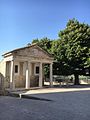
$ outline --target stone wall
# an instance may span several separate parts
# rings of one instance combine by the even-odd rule
[[[15,76],[14,81],[15,79],[15,87],[18,88],[25,88],[26,79],[25,76],[22,76],[18,75],[20,76]],[[31,76],[30,79],[30,87],[38,87],[39,85],[39,76]]]
[[[5,78],[5,72],[6,70],[5,69],[5,64],[6,66],[5,62],[6,63],[3,59],[0,63],[0,72]]]
[[[15,83],[15,87],[18,88],[25,88],[25,78],[26,80],[25,76],[22,76],[18,75],[14,77]]]
[[[0,63],[0,89],[3,89],[7,87],[8,86],[8,82],[7,84],[5,73],[6,75],[6,68],[5,70],[6,66],[6,63],[3,59]]]
[[[3,90],[4,88],[4,78],[2,74],[0,72],[0,90]]]
[[[39,76],[31,76],[30,81],[30,87],[38,87],[39,85]]]

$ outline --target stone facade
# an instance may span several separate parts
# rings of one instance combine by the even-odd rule
[[[27,89],[31,87],[38,87],[36,86],[42,87],[43,85],[43,77],[44,79],[43,66],[46,64],[50,64],[50,83],[52,86],[52,71],[53,57],[41,48],[35,44],[33,45],[27,46],[22,48],[16,49],[7,53],[6,53],[3,55],[4,57],[3,61],[1,61],[0,66],[0,71],[3,75],[5,79],[6,87],[9,87],[13,89],[18,87],[18,88],[22,87]]]

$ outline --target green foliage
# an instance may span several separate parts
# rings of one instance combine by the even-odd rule
[[[59,38],[60,36],[59,42],[60,40],[59,49],[57,50],[57,54],[58,52],[60,56],[59,57],[60,61],[63,61],[73,72],[73,73],[78,75],[80,74],[84,74],[85,70],[85,69],[90,67],[90,58],[89,60],[90,52],[90,26],[86,24],[82,23],[79,23],[77,20],[73,19],[71,20],[69,20],[67,24],[65,29],[59,32]]]
[[[81,23],[75,19],[73,19],[68,21],[65,29],[59,32],[59,39],[55,40],[51,40],[47,38],[48,37],[38,40],[40,39],[36,39],[31,43],[36,43],[45,50],[50,53],[54,55],[54,58],[56,61],[53,66],[54,70],[54,74],[61,74],[63,75],[76,74],[76,78],[78,78],[77,74],[78,75],[85,74],[85,70],[88,69],[89,69],[90,72],[90,26],[88,24],[82,23]],[[57,61],[57,65],[56,63]]]
[[[49,78],[50,76],[49,72],[50,72],[49,68],[49,64],[45,64],[44,67],[44,72],[45,78]]]
[[[53,65],[53,74],[56,75],[65,75],[63,76],[71,75],[73,73],[69,67],[62,62],[54,62]]]
[[[79,23],[77,20],[73,19],[74,20],[69,20],[69,22],[67,24],[66,28],[62,31],[59,32],[60,41],[62,41],[60,45],[60,49],[63,49],[60,51],[65,51],[63,52],[64,54],[63,56],[67,58],[67,63],[66,61],[64,62],[73,68],[73,70],[77,69],[81,69],[85,68],[89,66],[90,65],[86,64],[89,57],[90,41],[90,26],[83,23]],[[62,45],[63,47],[61,47]],[[64,47],[64,49],[62,48]]]
[[[38,43],[40,41],[37,39],[35,39],[32,41],[32,45],[34,43]]]
[[[40,39],[35,39],[31,42],[34,43],[36,43],[42,48],[46,51],[50,53],[52,44],[52,40],[51,40],[46,37],[41,39],[39,40]]]

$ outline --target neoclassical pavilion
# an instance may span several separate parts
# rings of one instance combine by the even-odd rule
[[[4,59],[3,60],[0,64],[0,71],[3,75],[5,79],[6,77],[6,86],[11,88],[12,89],[24,87],[27,89],[29,89],[31,87],[43,87],[44,76],[44,72],[43,69],[45,64],[49,64],[50,68],[50,76],[49,81],[50,79],[50,83],[51,87],[53,85],[52,78],[52,69],[53,59],[52,55],[51,55],[45,51],[36,44],[32,44],[22,48],[16,49],[12,51],[8,52],[3,55]]]

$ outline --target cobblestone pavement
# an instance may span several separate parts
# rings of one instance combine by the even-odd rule
[[[14,97],[4,96],[0,96],[0,120],[90,120],[90,91],[88,90],[86,91],[71,91],[67,92],[47,93],[42,95],[45,95],[49,99],[53,100],[51,101],[38,100],[26,99],[22,98],[22,99]]]

